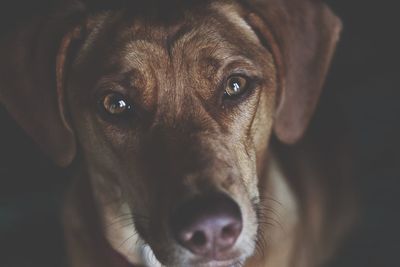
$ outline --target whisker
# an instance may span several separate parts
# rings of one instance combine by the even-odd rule
[[[128,217],[130,218],[123,218],[116,220],[109,224],[104,227],[108,228],[112,227],[112,226],[122,222],[129,221],[133,219],[134,218]]]
[[[136,236],[137,235],[136,230],[135,232],[123,241],[119,247],[120,248],[130,239]]]

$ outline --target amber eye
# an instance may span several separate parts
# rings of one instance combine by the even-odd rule
[[[233,76],[228,79],[225,91],[225,95],[229,97],[233,97],[238,96],[242,94],[246,91],[248,86],[248,82],[246,78],[241,76]]]
[[[124,115],[131,111],[132,110],[132,106],[122,95],[115,93],[109,93],[104,97],[102,101],[102,105],[104,109],[108,114],[118,116]]]

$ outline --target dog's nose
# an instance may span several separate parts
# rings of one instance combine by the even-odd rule
[[[178,242],[193,253],[199,256],[215,259],[223,258],[226,253],[233,247],[242,230],[242,221],[240,209],[235,202],[223,194],[216,194],[211,196],[198,197],[187,202],[177,209],[172,218],[172,227],[174,235]]]

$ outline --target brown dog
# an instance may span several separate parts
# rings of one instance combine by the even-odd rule
[[[13,117],[60,166],[72,166],[76,174],[66,202],[65,225],[71,266],[159,266],[237,266],[316,266],[328,257],[347,224],[340,213],[332,214],[328,208],[330,194],[325,191],[324,182],[329,177],[319,173],[306,153],[295,154],[301,165],[292,176],[287,162],[282,162],[268,143],[272,132],[284,143],[293,143],[301,138],[314,110],[341,28],[340,22],[322,2],[315,0],[182,1],[145,4],[133,0],[110,5],[105,2],[98,6],[82,1],[68,1],[50,16],[36,18],[22,25],[1,44],[0,99]]]

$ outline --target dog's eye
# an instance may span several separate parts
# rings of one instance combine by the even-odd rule
[[[132,106],[122,95],[114,93],[109,93],[103,98],[102,103],[104,109],[107,113],[111,115],[118,116],[124,115],[131,111],[132,110]]]
[[[248,88],[248,81],[245,77],[241,76],[231,76],[227,81],[227,82],[224,95],[227,97],[234,97],[242,95]]]

